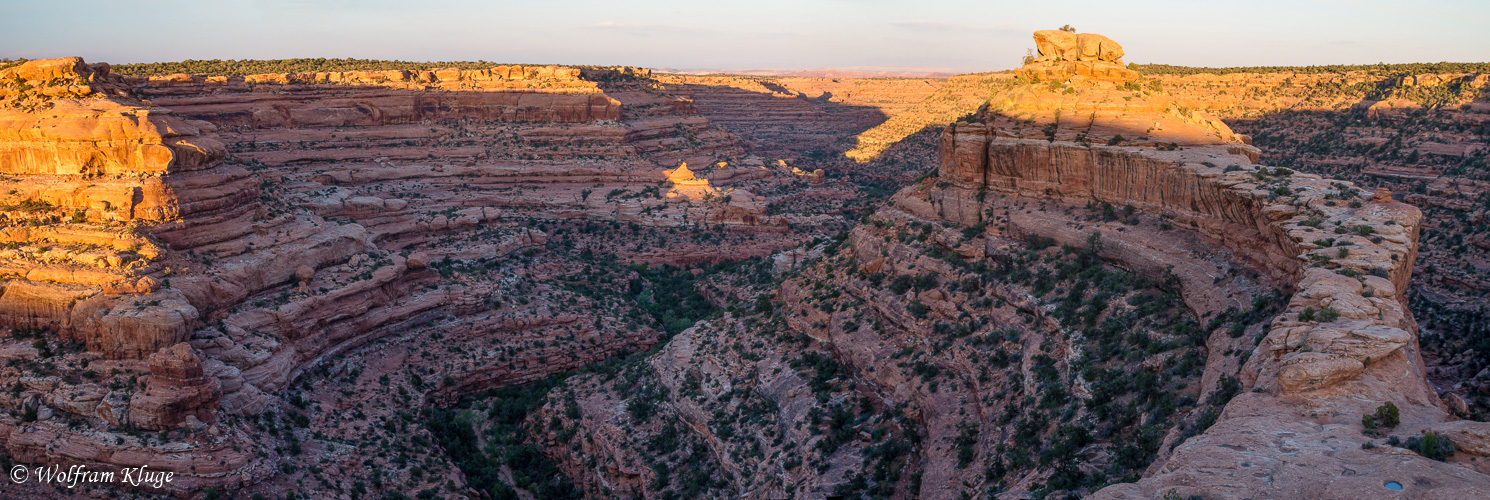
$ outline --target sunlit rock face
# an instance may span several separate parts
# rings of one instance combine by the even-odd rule
[[[1122,60],[1125,53],[1121,45],[1105,36],[1087,33],[1078,34],[1060,30],[1042,30],[1033,33],[1038,55],[1016,71],[1019,75],[1035,81],[1057,81],[1088,80],[1114,82],[1130,82],[1139,79],[1138,73],[1126,68]]]

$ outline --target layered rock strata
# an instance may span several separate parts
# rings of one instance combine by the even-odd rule
[[[107,357],[139,358],[185,340],[200,313],[178,291],[161,289],[161,280],[169,273],[164,248],[179,242],[170,229],[188,224],[234,220],[252,215],[258,187],[243,168],[223,164],[224,146],[211,135],[211,124],[182,119],[167,111],[149,109],[117,96],[124,94],[121,78],[110,74],[107,65],[86,65],[78,58],[30,62],[4,70],[3,78],[14,83],[7,92],[14,96],[55,95],[41,104],[11,105],[0,110],[0,167],[7,176],[8,264],[14,278],[6,283],[0,306],[12,324],[54,328]],[[215,237],[230,238],[243,234],[244,229],[221,227]],[[150,305],[126,312],[129,307],[144,302]],[[142,226],[158,228],[160,232],[141,231]],[[125,305],[132,295],[145,298]]]
[[[222,126],[247,126],[257,128],[296,127],[361,126],[417,123],[423,120],[470,118],[488,120],[576,123],[620,119],[621,103],[605,95],[595,82],[580,78],[578,68],[544,67],[498,67],[485,70],[398,71],[300,74],[267,74],[238,77],[210,77],[190,75],[125,79],[139,93],[157,103]]]
[[[75,58],[7,67],[0,147],[9,191],[0,264],[7,270],[0,316],[15,332],[0,351],[11,362],[0,374],[0,383],[21,389],[1,394],[0,441],[20,463],[69,461],[109,470],[150,462],[180,474],[168,492],[242,487],[333,455],[360,465],[338,447],[358,433],[348,414],[321,414],[322,403],[344,409],[372,400],[350,373],[352,360],[378,366],[384,382],[393,375],[410,405],[448,405],[468,393],[538,379],[650,346],[662,335],[614,300],[595,300],[547,283],[583,274],[571,252],[611,251],[642,262],[681,263],[718,260],[788,248],[834,216],[766,214],[770,199],[750,192],[806,184],[811,174],[741,154],[732,137],[694,114],[690,102],[637,81],[645,72],[565,68],[226,77],[123,78]],[[699,196],[669,198],[666,170],[685,161],[711,166],[677,183],[705,187]],[[721,237],[702,245],[655,244],[676,228],[714,228]],[[206,436],[176,448],[134,438],[142,430]],[[427,346],[441,340],[463,346],[471,356],[428,358]],[[626,244],[590,237],[597,225],[637,232]],[[388,418],[384,409],[361,413],[355,419]],[[574,308],[608,312],[578,317]],[[420,383],[419,373],[443,384]]]

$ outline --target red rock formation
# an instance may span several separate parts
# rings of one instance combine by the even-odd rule
[[[204,374],[202,365],[203,359],[200,353],[184,342],[150,355],[149,361],[150,376],[145,391],[135,394],[130,400],[130,421],[141,428],[156,430],[171,429],[193,421],[198,426],[215,422],[221,393],[218,378]]]
[[[2,76],[56,97],[40,104],[14,104],[0,109],[0,161],[11,188],[8,204],[27,208],[8,212],[12,224],[19,222],[41,227],[11,230],[13,240],[36,244],[52,242],[80,249],[61,255],[15,255],[10,258],[29,270],[7,284],[2,306],[16,322],[51,325],[108,357],[139,357],[185,340],[199,312],[174,291],[158,292],[163,250],[153,235],[173,244],[171,228],[242,212],[242,203],[257,196],[256,187],[241,168],[223,166],[224,148],[211,134],[210,124],[186,121],[166,111],[147,109],[123,95],[122,79],[109,73],[107,65],[86,65],[79,58],[33,61],[3,71]],[[149,294],[125,306],[124,294]],[[154,235],[137,224],[161,230]],[[126,313],[125,307],[144,305]]]
[[[1216,491],[1216,481],[1248,481],[1239,475],[1199,473],[1213,457],[1232,454],[1217,445],[1246,439],[1244,435],[1277,433],[1304,406],[1316,412],[1328,407],[1346,425],[1381,401],[1394,401],[1420,414],[1418,422],[1435,422],[1445,415],[1433,389],[1429,387],[1416,340],[1416,325],[1407,309],[1405,295],[1416,256],[1420,211],[1385,195],[1362,201],[1354,185],[1255,165],[1257,151],[1242,145],[1212,145],[1231,134],[1207,117],[1196,122],[1219,130],[1219,134],[1182,133],[1175,152],[1022,139],[1030,134],[1000,116],[1019,112],[991,111],[983,123],[957,124],[943,133],[940,173],[953,186],[929,191],[927,211],[971,225],[982,220],[972,191],[984,189],[1079,203],[1086,200],[1131,206],[1200,230],[1238,254],[1264,264],[1297,287],[1288,313],[1274,320],[1267,337],[1242,370],[1243,387],[1256,391],[1231,404],[1219,423],[1199,438],[1186,443],[1155,478],[1139,482],[1140,487],[1119,486],[1102,491],[1100,497],[1120,497],[1186,483],[1198,488],[1171,491]],[[1445,478],[1460,495],[1483,490],[1480,480],[1415,463],[1404,467]],[[1394,469],[1393,465],[1366,457],[1342,458],[1323,448],[1303,452],[1320,464],[1345,461],[1353,468]],[[1320,477],[1273,475],[1270,487],[1291,495],[1308,490]],[[1097,119],[1079,139],[1099,143],[1120,133],[1128,140],[1138,133],[1117,124],[1095,134]],[[1045,129],[1051,140],[1059,139],[1061,114],[1056,112],[1053,129]],[[1327,308],[1331,315],[1322,321],[1311,315]],[[1351,245],[1348,251],[1334,251],[1341,241]],[[912,208],[912,192],[899,195]]]

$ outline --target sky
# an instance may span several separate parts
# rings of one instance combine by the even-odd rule
[[[1125,46],[1127,62],[1207,66],[1296,65],[1490,61],[1490,0],[1257,0],[1222,2],[1206,0],[1006,1],[769,0],[739,1],[506,0],[0,0],[0,58],[42,58],[78,55],[91,62],[131,63],[197,59],[356,58],[425,61],[485,60],[502,63],[624,65],[685,70],[869,68],[905,68],[966,72],[1012,69],[1033,45],[1031,32],[1070,24],[1080,32],[1104,34]]]

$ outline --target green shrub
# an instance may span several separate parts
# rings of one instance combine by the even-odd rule
[[[1398,407],[1393,402],[1389,401],[1377,408],[1375,415],[1376,419],[1385,427],[1395,427],[1400,424],[1400,412]]]
[[[1318,316],[1319,321],[1323,323],[1328,323],[1336,321],[1340,315],[1339,311],[1335,308],[1326,306],[1320,309]]]
[[[911,313],[915,317],[919,319],[924,319],[929,311],[929,307],[927,306],[918,299],[913,299],[906,307],[907,311]]]
[[[1451,440],[1446,436],[1439,435],[1431,431],[1427,431],[1421,436],[1410,437],[1403,445],[1404,448],[1412,450],[1425,457],[1439,461],[1443,461],[1454,454],[1455,448]]]

